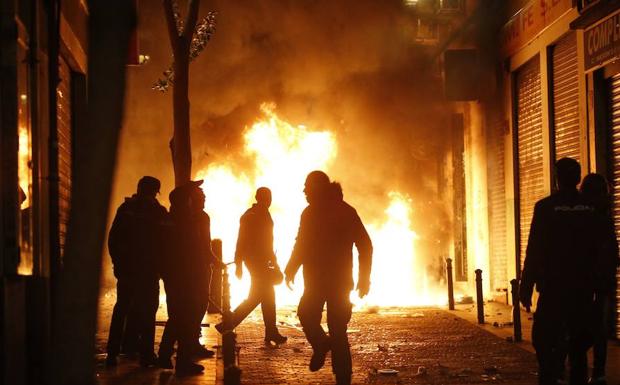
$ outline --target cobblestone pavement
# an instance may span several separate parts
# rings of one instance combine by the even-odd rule
[[[214,358],[201,360],[197,362],[205,367],[204,374],[195,376],[183,377],[176,377],[173,370],[164,370],[156,368],[141,368],[136,357],[131,358],[120,355],[118,366],[111,368],[105,368],[104,361],[110,320],[115,300],[115,289],[106,289],[100,299],[99,310],[98,328],[96,338],[96,358],[97,362],[96,373],[98,385],[215,385],[217,365],[221,361]],[[209,315],[202,323],[210,325],[201,327],[201,343],[214,351],[219,342],[219,334],[214,330],[213,325],[220,320],[219,316]],[[155,351],[157,351],[164,325],[163,321],[167,319],[165,299],[161,297],[157,316],[158,324],[156,328],[155,345]]]
[[[349,335],[354,365],[353,384],[461,384],[498,383],[530,385],[536,383],[536,363],[534,355],[446,311],[435,309],[407,308],[382,309],[372,313],[364,312],[355,313],[349,326]],[[263,328],[260,313],[256,311],[241,325],[237,328],[243,384],[253,385],[264,384],[333,384],[329,358],[321,371],[313,373],[306,368],[311,354],[311,348],[304,338],[293,310],[279,311],[278,317],[281,333],[289,337],[289,342],[279,347],[266,347],[263,343]],[[379,374],[379,369],[392,369],[399,372],[395,375]]]

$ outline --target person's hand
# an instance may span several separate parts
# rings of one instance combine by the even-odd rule
[[[529,314],[532,304],[532,303],[531,299],[532,295],[531,291],[521,289],[519,292],[519,299],[521,303],[524,307]]]
[[[359,299],[364,297],[369,293],[370,285],[370,281],[365,279],[362,279],[358,281],[358,283],[356,289],[358,292]]]
[[[236,264],[236,268],[235,273],[236,277],[240,280],[242,279],[243,273],[242,265],[240,264]]]
[[[292,277],[288,275],[286,275],[285,278],[285,283],[287,287],[289,290],[293,290],[293,286],[292,286],[294,283],[294,276]]]

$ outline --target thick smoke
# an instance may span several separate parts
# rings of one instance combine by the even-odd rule
[[[243,129],[260,117],[259,106],[264,101],[275,102],[279,116],[293,124],[303,124],[311,129],[335,131],[338,143],[338,158],[330,175],[343,184],[345,198],[357,207],[362,217],[380,217],[386,206],[387,191],[398,190],[411,194],[415,217],[425,218],[422,226],[413,222],[420,237],[431,243],[440,238],[439,222],[443,222],[436,193],[443,138],[448,137],[442,88],[437,67],[429,57],[430,49],[414,43],[417,19],[401,0],[287,0],[239,1],[215,0],[201,3],[201,14],[213,9],[218,12],[217,32],[199,58],[190,65],[190,91],[194,172],[212,162],[225,160],[242,170],[250,163],[241,154]],[[172,59],[161,1],[140,1],[139,18],[139,33],[141,53],[150,55],[151,61],[143,66],[129,68],[127,102],[113,200],[114,207],[134,191],[137,180],[143,175],[154,175],[162,180],[162,201],[167,204],[167,195],[173,186],[173,175],[168,145],[172,130],[171,91],[164,94],[150,89]]]

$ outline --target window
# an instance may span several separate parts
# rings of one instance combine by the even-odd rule
[[[24,275],[31,275],[33,271],[33,195],[32,148],[32,135],[30,121],[30,102],[28,69],[28,52],[25,40],[20,38],[18,42],[17,82],[18,130],[18,164],[19,222],[19,258],[18,273]]]

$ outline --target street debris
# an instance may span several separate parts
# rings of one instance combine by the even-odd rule
[[[394,369],[390,369],[386,368],[387,369],[379,369],[377,370],[378,374],[385,375],[396,375],[400,372]]]

